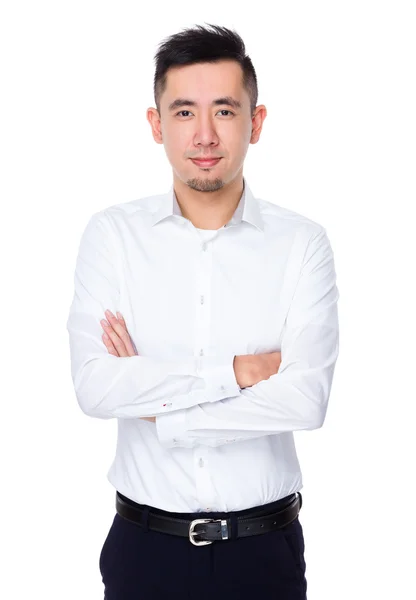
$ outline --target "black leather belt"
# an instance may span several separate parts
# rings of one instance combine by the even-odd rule
[[[203,545],[210,544],[215,541],[228,540],[231,536],[231,518],[214,519],[206,518],[184,519],[162,515],[150,509],[148,513],[148,528],[158,532],[187,537],[195,545]],[[296,519],[302,505],[302,495],[298,492],[280,500],[274,507],[273,512],[259,516],[239,514],[237,518],[237,538],[266,533],[284,527]],[[122,495],[117,490],[116,495],[116,511],[120,516],[142,526],[142,517],[144,508],[140,505]]]

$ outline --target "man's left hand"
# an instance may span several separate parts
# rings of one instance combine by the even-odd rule
[[[103,319],[100,322],[105,332],[102,337],[104,343],[109,353],[118,357],[130,357],[138,354],[127,330],[126,324],[121,314],[117,312],[118,319],[107,309],[105,313],[107,320]],[[141,419],[156,423],[156,418],[154,417],[141,417]]]

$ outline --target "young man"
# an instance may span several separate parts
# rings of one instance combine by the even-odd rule
[[[156,108],[146,111],[154,140],[164,146],[173,174],[173,185],[167,193],[118,204],[94,214],[83,232],[76,266],[75,291],[67,325],[70,338],[72,375],[78,403],[85,414],[97,418],[118,420],[118,444],[108,477],[116,492],[116,513],[103,545],[99,563],[107,600],[207,598],[305,600],[306,587],[303,532],[298,516],[301,505],[302,478],[292,432],[320,428],[324,422],[338,351],[337,289],[333,255],[324,227],[271,201],[255,198],[242,174],[247,147],[259,140],[266,113],[265,105],[257,105],[257,78],[240,36],[226,28],[212,25],[185,30],[163,41],[157,53],[154,86]]]

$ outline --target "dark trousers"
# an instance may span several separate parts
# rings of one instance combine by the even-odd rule
[[[204,546],[194,546],[188,538],[158,532],[148,529],[146,517],[143,527],[122,517],[116,513],[103,545],[99,559],[99,566],[105,590],[104,600],[231,600],[264,600],[268,599],[285,600],[306,600],[306,588],[303,532],[298,518],[285,528],[264,534],[218,541]],[[239,514],[248,513],[258,515],[273,508],[274,502],[266,505],[232,513],[217,512],[203,513],[167,513],[158,509],[151,509],[161,513],[184,518],[236,518]]]

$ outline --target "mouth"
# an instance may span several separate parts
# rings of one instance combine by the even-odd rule
[[[214,159],[191,159],[194,164],[202,168],[212,167],[216,165],[221,159],[222,158],[218,158]]]

